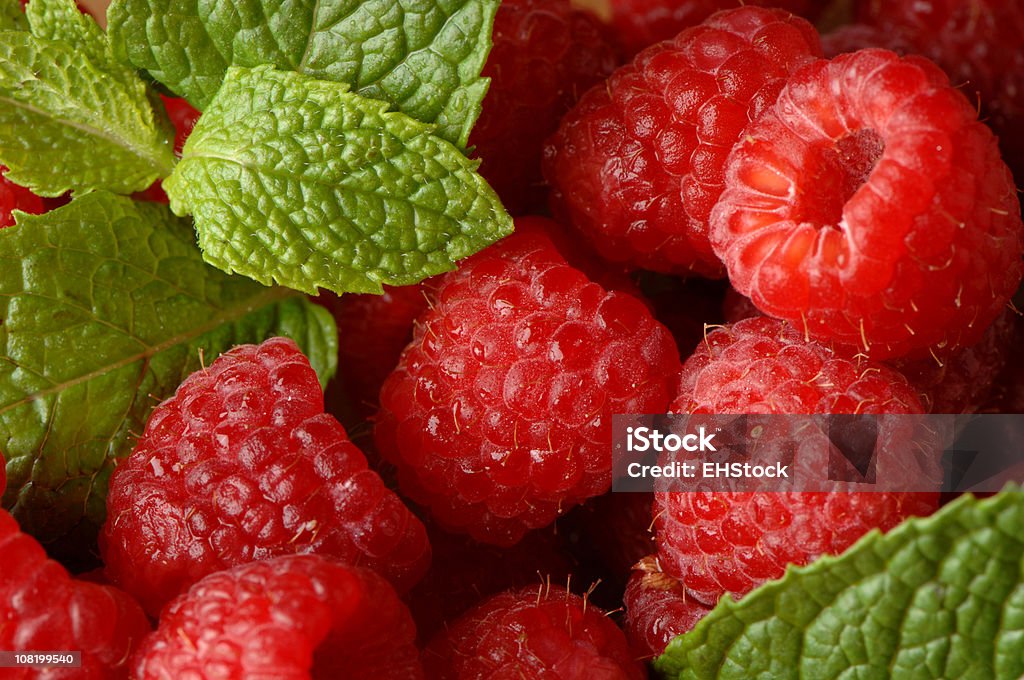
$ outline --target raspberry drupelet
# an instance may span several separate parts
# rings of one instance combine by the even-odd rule
[[[48,558],[42,546],[32,537],[20,531],[16,522],[6,510],[0,510],[0,564],[2,571],[0,582],[0,651],[81,651],[81,666],[74,668],[50,668],[43,671],[37,668],[3,669],[0,674],[5,680],[28,680],[42,677],[55,680],[126,680],[129,676],[129,659],[150,629],[145,615],[138,603],[125,593],[114,587],[73,579],[60,564]]]
[[[154,616],[166,602],[203,576],[234,565],[291,553],[318,553],[375,569],[405,591],[428,570],[430,554],[425,528],[369,467],[363,453],[350,442],[343,427],[323,410],[323,395],[315,371],[292,340],[274,337],[260,345],[242,345],[219,357],[212,365],[187,377],[172,397],[156,407],[134,452],[119,464],[112,476],[100,546],[110,580],[135,595]]]
[[[422,654],[428,680],[524,680],[561,679],[642,680],[647,677],[643,665],[633,657],[624,634],[603,611],[581,597],[548,583],[499,594],[470,611],[446,631],[439,633]]]
[[[375,437],[380,453],[396,465],[402,491],[428,508],[442,526],[488,543],[511,546],[529,529],[543,527],[584,499],[606,492],[611,484],[611,416],[615,413],[661,412],[668,404],[670,384],[680,365],[670,334],[635,296],[616,291],[609,292],[566,263],[548,238],[536,230],[515,234],[467,260],[439,281],[431,308],[418,320],[414,338],[382,390]]]
[[[674,39],[648,48],[602,84],[591,89],[565,117],[545,148],[545,175],[552,186],[552,206],[554,213],[581,232],[604,258],[666,273],[687,273],[720,276],[723,269],[708,240],[708,217],[723,187],[723,161],[749,121],[773,103],[791,71],[821,55],[817,32],[806,21],[780,10],[746,7],[716,14],[701,25],[683,31]]]
[[[479,119],[470,137],[469,145],[474,148],[473,156],[481,159],[480,172],[496,191],[511,214],[521,216],[544,206],[547,193],[541,174],[541,159],[544,140],[557,129],[559,120],[585,91],[608,76],[620,62],[604,28],[593,16],[576,8],[567,0],[504,0],[499,6],[495,19],[492,48],[482,74],[491,80]]]
[[[656,493],[655,511],[659,561],[664,573],[683,582],[689,596],[712,606],[725,591],[740,596],[767,580],[781,577],[788,564],[804,565],[822,554],[839,554],[865,533],[876,528],[886,531],[910,515],[929,515],[938,505],[938,493],[882,492],[730,492]],[[756,316],[710,332],[706,340],[685,363],[680,375],[679,394],[670,407],[670,413],[762,414],[917,414],[925,412],[914,389],[903,376],[883,365],[804,339],[802,333],[784,322]],[[904,452],[891,465],[889,456],[879,453],[879,474],[901,474]],[[907,448],[907,442],[895,437],[884,445]],[[758,446],[765,449],[771,442],[761,441]],[[879,439],[885,442],[889,435],[879,433]]]
[[[157,629],[145,641],[135,659],[136,680],[164,680],[168,678],[188,678],[192,680],[248,680],[267,677],[282,680],[421,680],[423,676],[415,643],[416,630],[409,612],[388,582],[369,569],[351,567],[317,555],[292,555],[238,566],[206,576],[167,606]]]
[[[748,127],[727,161],[726,188],[712,214],[712,244],[727,266],[732,285],[770,316],[790,320],[812,338],[844,344],[874,358],[943,356],[977,342],[996,316],[1001,313],[1021,280],[1024,230],[1012,175],[1000,156],[995,137],[977,118],[975,109],[938,68],[921,57],[902,58],[886,50],[865,50],[810,64],[793,75],[771,110]]]

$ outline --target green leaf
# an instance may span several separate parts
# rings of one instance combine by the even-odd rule
[[[0,231],[0,446],[8,462],[8,488],[4,501],[25,529],[50,545],[55,554],[75,554],[75,549],[90,545],[104,517],[107,481],[116,459],[129,453],[153,406],[173,393],[184,377],[235,344],[261,341],[276,334],[293,337],[309,356],[323,381],[335,371],[337,340],[331,315],[291,290],[263,287],[245,278],[228,276],[202,262],[189,222],[173,217],[163,205],[138,203],[103,192],[93,192],[62,208],[40,216],[18,215],[18,225]]]
[[[230,68],[223,86],[191,134],[175,172],[164,184],[175,212],[193,214],[205,260],[226,271],[242,273],[265,284],[275,282],[313,294],[319,286],[337,292],[382,292],[381,284],[407,285],[454,267],[454,261],[471,254],[512,231],[512,222],[494,192],[475,171],[477,163],[466,159],[456,147],[432,134],[432,128],[397,112],[386,112],[386,104],[346,92],[345,86],[267,67],[244,69]]]
[[[104,33],[92,18],[79,10],[74,0],[31,0],[25,11],[32,33],[36,38],[65,41],[107,69],[112,68],[115,63]]]
[[[9,30],[25,30],[28,26],[22,9],[19,0],[0,0],[0,31]]]
[[[491,46],[491,32],[499,0],[234,0],[216,3],[174,0],[115,0],[108,13],[110,35],[115,52],[203,110],[210,104],[229,65],[251,67],[267,64],[350,85],[353,91],[368,97],[384,100],[418,120],[439,125],[437,134],[464,148],[487,88],[487,80],[479,76]]]
[[[839,557],[824,557],[805,568],[791,568],[783,579],[765,584],[736,603],[727,597],[690,632],[676,638],[654,665],[664,678],[780,679],[905,679],[955,678],[985,680],[1024,678],[1024,493],[1013,487],[984,502],[965,496],[929,518],[908,520],[884,536],[873,531]]]
[[[146,188],[156,179],[168,175],[174,163],[173,132],[165,116],[155,114],[145,84],[133,70],[115,61],[109,52],[104,36],[91,18],[69,15],[70,0],[34,0],[28,8],[33,32],[0,31],[0,163],[10,167],[8,178],[45,196],[56,196],[71,190],[82,192],[103,188],[117,193],[128,193]]]

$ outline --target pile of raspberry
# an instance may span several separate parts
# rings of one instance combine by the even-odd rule
[[[325,390],[297,344],[283,337],[234,348],[185,380],[174,395],[154,408],[132,452],[111,475],[97,571],[72,575],[0,510],[0,649],[82,651],[81,674],[46,677],[164,678],[641,679],[672,638],[693,628],[725,593],[737,599],[793,566],[843,551],[865,533],[935,511],[938,493],[612,493],[612,417],[617,414],[895,414],[1000,412],[1024,403],[1018,314],[1011,301],[1021,283],[1024,228],[1011,169],[1001,153],[1017,147],[1012,132],[998,139],[986,123],[1019,130],[1023,90],[1001,85],[1021,78],[1023,9],[993,0],[976,0],[971,22],[950,2],[853,2],[854,23],[822,37],[806,18],[837,17],[823,2],[749,3],[613,0],[598,17],[564,0],[505,0],[498,13],[482,117],[471,139],[482,170],[516,217],[516,232],[440,276],[383,294],[317,298],[335,315],[340,337],[339,374]],[[0,175],[0,227],[13,224],[12,211],[41,212],[54,206]],[[182,142],[199,114],[184,101],[164,99]],[[167,201],[157,185],[136,198]]]

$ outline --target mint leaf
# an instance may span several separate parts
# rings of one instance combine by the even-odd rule
[[[431,127],[397,112],[386,112],[386,104],[346,92],[345,86],[267,67],[245,69],[232,67],[228,72],[223,86],[190,135],[178,167],[164,185],[175,212],[193,214],[205,260],[225,271],[241,273],[265,284],[275,282],[313,294],[319,286],[337,292],[382,292],[381,284],[407,285],[452,268],[455,263],[512,231],[512,222],[494,192],[475,171],[477,163],[466,159],[455,146],[433,135]]]
[[[418,120],[438,125],[437,135],[464,147],[487,89],[487,81],[479,76],[491,46],[491,32],[499,0],[242,0],[208,4],[170,0],[115,0],[108,13],[109,33],[117,56],[141,69],[201,109],[207,108],[229,66],[255,67],[264,64],[350,85],[352,90],[367,97],[384,100]]]
[[[0,163],[9,167],[8,178],[45,196],[56,196],[71,190],[84,192],[100,188],[123,194],[145,188],[158,178],[169,174],[174,162],[173,131],[164,116],[155,114],[145,85],[133,70],[114,61],[102,33],[91,18],[81,17],[70,0],[33,0],[28,9],[32,31],[0,31]]]
[[[261,341],[270,336],[287,335],[299,342],[324,381],[334,370],[338,344],[331,315],[290,290],[264,287],[242,277],[230,277],[203,263],[189,222],[174,218],[164,206],[138,203],[100,191],[80,197],[61,209],[39,216],[18,215],[18,225],[0,231],[0,444],[7,460],[8,486],[4,501],[25,529],[50,545],[56,554],[74,554],[74,548],[90,545],[104,517],[106,486],[115,459],[129,453],[153,406],[174,392],[184,377],[235,344]]]
[[[19,0],[0,0],[0,31],[7,30],[22,30],[27,29],[27,22],[21,7]]]
[[[909,520],[885,535],[872,531],[841,556],[821,558],[806,568],[791,568],[785,577],[754,590],[738,603],[726,598],[689,633],[676,637],[654,667],[666,678],[818,679],[845,678],[940,678],[1015,679],[1024,676],[1024,493],[1012,488],[984,502],[965,496],[928,518]]]
[[[65,41],[107,69],[113,68],[115,62],[104,33],[92,18],[79,10],[74,0],[32,0],[24,10],[32,32],[37,38]]]

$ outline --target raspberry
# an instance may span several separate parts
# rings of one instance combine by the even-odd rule
[[[625,591],[624,600],[626,611],[626,632],[635,654],[642,658],[653,658],[661,655],[669,643],[677,636],[688,631],[712,609],[688,594],[682,583],[662,572],[656,555],[649,555],[638,562],[634,567]]]
[[[440,280],[433,306],[419,319],[413,340],[383,387],[375,437],[381,454],[397,466],[402,491],[429,508],[442,527],[497,545],[513,545],[527,530],[548,525],[565,510],[608,489],[611,482],[611,414],[661,412],[668,403],[669,382],[679,367],[677,352],[666,329],[656,323],[640,301],[622,292],[608,292],[564,261],[547,237],[529,230],[510,237],[474,256]]]
[[[840,553],[871,528],[887,530],[909,515],[927,515],[937,507],[938,494],[882,492],[794,493],[657,493],[655,511],[660,563],[666,573],[684,582],[689,593],[710,606],[724,591],[740,596],[766,580],[781,577],[787,564],[805,564],[820,555]],[[900,374],[878,363],[856,358],[804,339],[796,329],[777,320],[757,316],[711,332],[681,369],[679,395],[670,407],[671,412],[736,414],[753,413],[803,414],[832,413],[923,413],[923,408],[913,389]],[[905,442],[893,441],[889,446],[908,446]]]
[[[977,344],[962,349],[940,362],[930,357],[912,361],[893,360],[892,364],[918,391],[925,406],[930,413],[970,413],[979,409],[991,392],[993,385],[1004,370],[1014,343],[1017,326],[1016,312],[1007,309],[992,324]],[[1013,414],[1019,411],[1006,411]]]
[[[339,375],[336,381],[359,419],[365,420],[377,410],[380,389],[384,381],[397,364],[402,351],[411,339],[414,321],[428,306],[426,286],[430,284],[426,282],[419,285],[399,287],[384,286],[384,294],[347,294],[340,297],[329,293],[322,294],[318,301],[331,311],[337,324],[339,341]]]
[[[416,622],[421,640],[428,640],[485,598],[505,590],[522,587],[544,581],[564,583],[572,572],[572,563],[554,532],[542,530],[528,533],[515,546],[503,548],[481,544],[466,536],[450,534],[439,529],[431,529],[429,533],[433,556],[430,570],[405,598]]]
[[[671,38],[684,29],[699,24],[720,10],[732,9],[740,5],[766,5],[779,8],[813,20],[818,14],[822,3],[815,0],[775,0],[769,1],[711,0],[611,0],[611,21],[617,36],[629,55],[633,54],[648,46]]]
[[[7,167],[0,166],[0,228],[11,226],[16,223],[12,211],[17,210],[32,214],[40,214],[46,211],[46,207],[42,198],[36,195],[29,190],[14,183],[6,178]]]
[[[552,209],[585,235],[604,258],[666,273],[693,272],[720,277],[722,268],[708,241],[708,216],[722,188],[724,159],[751,118],[772,103],[791,71],[821,54],[816,31],[807,22],[781,11],[747,7],[715,15],[703,25],[688,29],[672,40],[646,49],[629,64],[618,69],[607,82],[590,90],[563,119],[558,132],[546,143],[544,172],[552,187]]]
[[[733,286],[769,315],[793,321],[811,337],[854,346],[874,358],[939,355],[976,343],[1013,294],[1021,280],[1022,223],[1013,181],[988,128],[978,122],[973,108],[936,67],[920,57],[904,58],[883,50],[865,50],[812,64],[794,74],[774,106],[748,128],[727,161],[727,187],[712,214],[712,244],[727,266]]]
[[[374,568],[405,590],[428,568],[429,548],[424,527],[380,480],[334,418],[323,413],[323,397],[315,372],[292,340],[275,337],[258,346],[242,345],[218,358],[211,366],[188,377],[172,397],[155,409],[135,450],[113,472],[107,503],[108,517],[101,534],[101,547],[110,579],[138,598],[152,615],[168,600],[205,575],[241,563],[285,554],[313,552]]]
[[[136,658],[135,668],[137,680],[163,680],[167,678],[188,678],[192,680],[240,680],[251,678],[375,680],[414,680],[424,677],[414,642],[416,632],[410,614],[390,585],[371,570],[348,566],[314,555],[293,555],[247,564],[206,576],[166,607],[156,631],[148,637]]]
[[[674,413],[740,414],[745,413],[813,414],[819,413],[924,413],[923,408],[913,389],[901,375],[875,362],[867,361],[814,342],[807,342],[797,329],[784,322],[761,316],[746,319],[711,331],[684,365],[680,375],[678,395],[669,408]]]
[[[929,0],[925,2],[914,0],[860,0],[857,4],[859,19],[887,35],[894,36],[911,45],[913,51],[925,55],[941,66],[973,103],[980,98],[984,118],[997,134],[1006,159],[1018,173],[1024,171],[1024,133],[1019,122],[1024,113],[1024,40],[1024,7],[1018,2],[1007,0]]]
[[[491,79],[480,117],[470,138],[470,146],[476,146],[474,155],[482,159],[480,172],[497,191],[508,210],[515,216],[543,206],[546,193],[540,170],[543,141],[557,128],[559,119],[574,104],[580,93],[606,78],[618,64],[617,56],[600,23],[589,14],[574,9],[568,0],[504,0],[498,9],[493,32],[493,46],[482,73]]]
[[[501,593],[475,608],[430,643],[423,655],[424,667],[430,680],[473,680],[508,679],[539,680],[543,678],[587,678],[615,680],[641,679],[647,677],[643,666],[632,657],[624,634],[600,609],[566,590],[548,585]]]
[[[821,37],[822,49],[825,57],[830,59],[841,54],[850,53],[869,48],[884,48],[902,55],[917,53],[917,49],[898,32],[886,31],[871,25],[863,24],[847,24],[839,27]]]
[[[0,581],[0,649],[12,651],[40,651],[73,650],[81,652],[81,668],[41,672],[28,669],[4,670],[0,674],[4,679],[17,680],[41,677],[52,678],[117,680],[128,677],[128,659],[150,629],[143,610],[130,596],[115,588],[73,579],[61,565],[48,559],[41,545],[28,535],[21,532],[9,513],[0,509],[0,553],[4,573]]]

